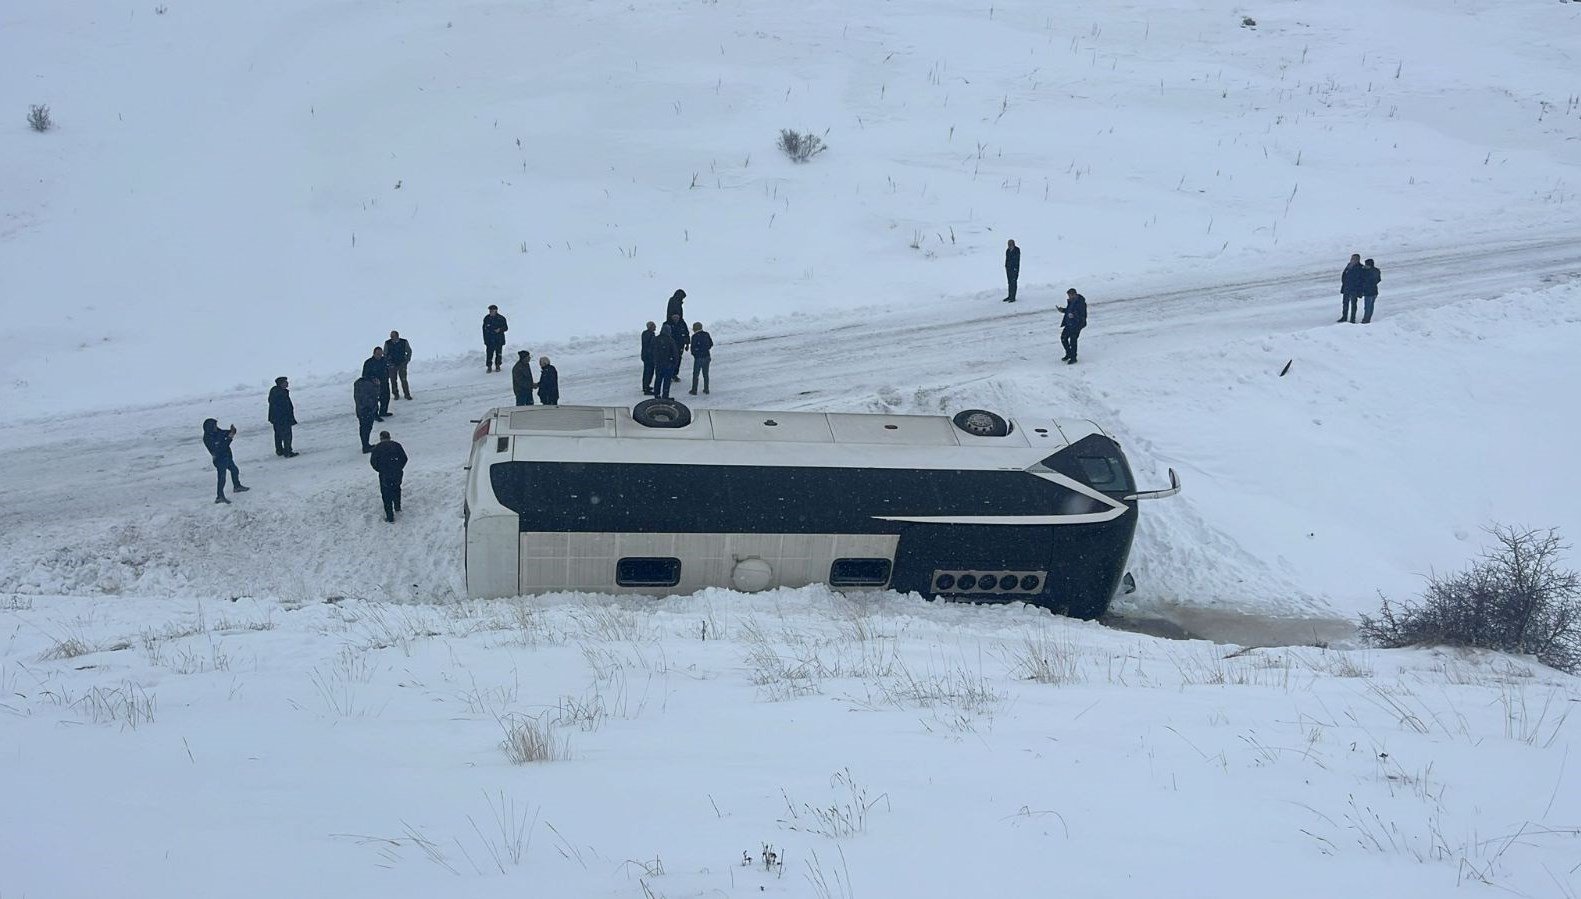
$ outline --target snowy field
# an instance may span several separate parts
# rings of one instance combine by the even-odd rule
[[[1581,386],[1581,106],[1574,94],[1581,2],[1202,3],[684,2],[128,4],[88,1],[0,9],[0,160],[0,798],[0,898],[97,896],[1313,896],[1581,895],[1581,775],[1571,763],[1581,682],[1520,658],[1356,647],[1350,621],[1476,555],[1496,521],[1581,534],[1575,395]],[[554,357],[566,404],[629,404],[638,399],[637,333],[677,286],[717,340],[710,407],[942,413],[969,407],[1095,419],[1120,438],[1144,487],[1180,471],[1186,491],[1144,508],[1130,567],[1140,584],[1106,627],[1019,607],[945,606],[894,594],[708,592],[666,602],[574,595],[475,603],[462,597],[460,500],[471,418],[510,400],[508,376],[479,370],[478,321],[490,302],[511,317],[510,346]],[[411,454],[402,520],[386,525],[350,410],[353,369],[393,327],[414,341],[413,394],[386,424]],[[1337,325],[1339,267],[1353,250],[1376,257],[1385,274],[1374,323]],[[238,424],[237,461],[251,492],[214,507],[199,421]],[[277,374],[292,377],[299,459],[272,456],[263,393]],[[1074,285],[1092,304],[1079,366],[1059,365],[1057,301]],[[827,131],[828,152],[799,167],[773,149],[780,127]],[[1021,303],[1000,304],[1005,238],[1023,246]],[[33,134],[21,114],[43,101],[58,125]]]

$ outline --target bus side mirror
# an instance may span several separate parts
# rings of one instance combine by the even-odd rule
[[[1181,482],[1175,470],[1171,467],[1168,471],[1170,486],[1164,489],[1138,492],[1124,497],[1126,501],[1138,500],[1159,499],[1174,496],[1181,491]]]

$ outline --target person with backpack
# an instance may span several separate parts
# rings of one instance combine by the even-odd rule
[[[354,407],[359,425],[359,435],[363,453],[370,453],[372,449],[369,439],[374,422],[378,420],[379,384],[377,379],[371,376],[363,376],[354,383]]]
[[[490,305],[482,324],[482,334],[485,347],[487,372],[497,372],[501,370],[505,334],[508,330],[508,320],[498,312],[498,305]]]
[[[409,401],[412,399],[407,378],[407,367],[412,357],[412,350],[408,340],[399,336],[399,331],[391,330],[389,339],[384,344],[384,355],[389,374],[391,394],[394,399],[402,399],[401,395],[404,391],[404,399]]]
[[[1069,364],[1075,364],[1077,359],[1079,335],[1087,322],[1087,300],[1073,288],[1067,290],[1067,304],[1056,309],[1063,313],[1061,325],[1061,343],[1065,350],[1065,355],[1062,360]]]
[[[394,522],[396,513],[401,512],[401,491],[404,469],[408,459],[403,447],[392,439],[389,431],[380,431],[378,444],[370,450],[370,466],[378,472],[381,496],[386,522]]]
[[[701,321],[692,324],[693,332],[689,342],[694,361],[690,394],[695,396],[698,391],[698,381],[701,374],[704,395],[709,393],[709,366],[713,341],[710,334],[704,330]]]
[[[1381,270],[1376,267],[1373,259],[1369,258],[1364,261],[1362,284],[1362,297],[1364,301],[1364,307],[1362,323],[1370,323],[1372,317],[1381,279]]]
[[[653,354],[653,343],[656,336],[656,322],[649,321],[641,335],[641,348],[640,355],[643,366],[642,391],[644,395],[650,395],[654,392],[652,384],[655,371],[655,362]]]
[[[557,406],[559,398],[558,373],[548,356],[539,356],[540,371],[538,385],[538,395],[542,404],[548,406]]]
[[[238,431],[234,424],[227,430],[219,430],[216,418],[208,418],[203,423],[203,442],[211,457],[212,463],[217,473],[216,504],[229,504],[230,500],[225,495],[224,491],[227,472],[230,476],[234,493],[246,492],[250,489],[240,483],[238,470],[233,459],[231,444]]]
[[[268,420],[273,426],[276,455],[291,458],[300,455],[292,450],[292,429],[297,423],[294,414],[294,406],[289,394],[289,383],[286,377],[282,376],[275,379],[275,386],[271,388],[268,397]]]
[[[533,376],[531,365],[531,355],[529,350],[519,350],[518,355],[518,361],[513,365],[512,376],[513,391],[515,395],[516,406],[530,406],[534,404],[533,392],[536,385]]]

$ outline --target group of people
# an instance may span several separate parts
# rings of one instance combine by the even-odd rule
[[[691,323],[689,331],[684,316],[685,291],[678,288],[667,302],[664,325],[660,327],[653,321],[648,321],[640,339],[640,357],[643,367],[642,394],[665,398],[670,397],[671,385],[679,380],[683,354],[689,350],[693,360],[690,395],[697,395],[700,380],[703,394],[710,394],[710,364],[714,341],[701,322]]]
[[[558,405],[559,395],[558,372],[548,356],[539,356],[539,374],[535,377],[532,368],[532,355],[530,350],[520,350],[512,371],[512,385],[516,406],[534,406],[534,392],[537,392],[538,402],[544,405]],[[508,321],[496,305],[490,305],[482,323],[482,334],[485,350],[485,372],[496,373],[501,371],[505,336],[509,328]]]
[[[1066,305],[1055,307],[1062,314],[1060,340],[1065,353],[1061,361],[1070,364],[1076,364],[1080,333],[1087,325],[1087,300],[1075,288],[1069,288],[1066,295]],[[1021,252],[1014,239],[1009,239],[1005,253],[1004,264],[1007,286],[1007,295],[1001,301],[1011,303],[1017,302],[1017,291],[1020,268]]]
[[[1373,259],[1362,260],[1360,254],[1353,253],[1342,273],[1342,313],[1337,322],[1358,323],[1356,318],[1358,301],[1363,303],[1363,314],[1361,323],[1370,323],[1372,317],[1381,279],[1381,270],[1376,267]]]

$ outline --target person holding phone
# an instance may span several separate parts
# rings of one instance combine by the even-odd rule
[[[203,443],[210,453],[217,475],[217,492],[215,503],[229,504],[230,500],[225,496],[226,475],[229,471],[234,493],[246,492],[250,489],[239,482],[239,472],[234,462],[230,444],[238,432],[233,423],[228,430],[220,430],[216,419],[208,418],[203,423]]]

